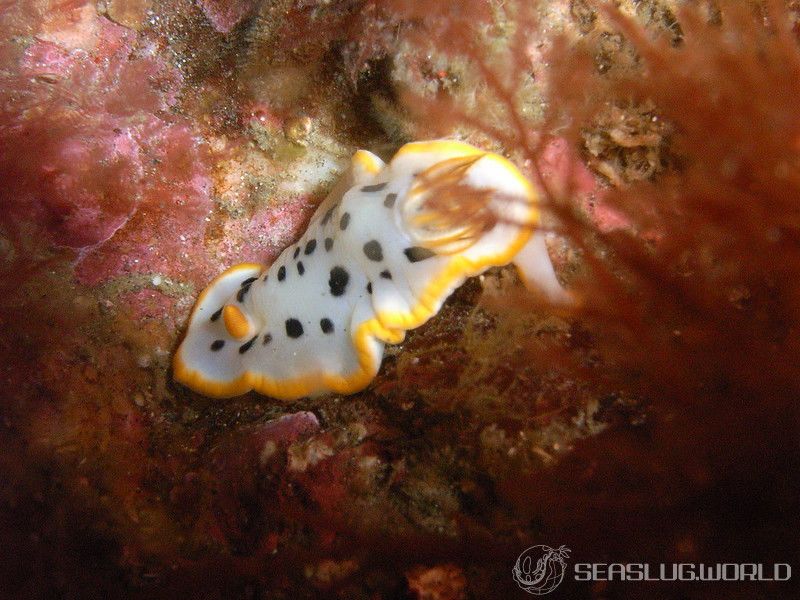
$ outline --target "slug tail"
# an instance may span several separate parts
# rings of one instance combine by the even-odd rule
[[[175,355],[173,362],[173,373],[176,380],[205,395],[217,397],[227,397],[242,394],[251,389],[241,357],[239,349],[257,334],[255,325],[236,299],[240,292],[264,271],[264,267],[258,264],[244,263],[228,269],[210,283],[198,299],[190,317],[186,335]]]

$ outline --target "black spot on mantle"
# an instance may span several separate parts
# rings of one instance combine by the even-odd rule
[[[323,318],[320,322],[320,328],[323,333],[328,334],[332,333],[334,329],[334,325],[332,321],[327,318]]]
[[[290,318],[286,320],[285,325],[286,332],[288,337],[295,339],[300,337],[303,335],[304,331],[302,324],[300,321],[294,318]]]
[[[246,352],[250,349],[257,338],[259,336],[255,335],[251,339],[241,346],[240,346],[239,350],[238,350],[240,354],[244,354]]]
[[[242,303],[243,302],[245,297],[249,291],[251,286],[252,281],[251,283],[246,284],[242,286],[238,292],[236,297],[238,302]]]
[[[336,296],[340,296],[344,294],[349,280],[349,274],[342,266],[336,266],[330,270],[329,286],[331,295]]]
[[[333,213],[337,207],[335,204],[334,206],[328,209],[323,217],[321,223],[323,226],[327,224],[330,220],[333,214]]]
[[[422,247],[415,246],[407,248],[403,251],[409,262],[413,263],[421,261],[435,256],[435,252],[429,249]]]
[[[373,261],[378,262],[383,261],[383,254],[381,244],[376,240],[372,240],[364,244],[363,251],[367,258]]]

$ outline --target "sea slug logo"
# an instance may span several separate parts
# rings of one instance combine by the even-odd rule
[[[529,593],[536,595],[544,595],[553,591],[564,579],[566,564],[570,549],[562,545],[557,549],[544,545],[537,545],[528,548],[519,556],[512,570],[513,577],[519,587]]]

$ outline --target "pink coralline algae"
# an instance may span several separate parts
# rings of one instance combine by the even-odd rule
[[[78,251],[76,274],[81,282],[93,284],[122,273],[159,271],[169,274],[182,273],[191,266],[190,255],[202,240],[207,212],[211,209],[209,159],[197,132],[187,119],[169,114],[177,99],[182,82],[180,73],[147,46],[137,42],[136,34],[90,12],[87,38],[63,40],[51,32],[27,46],[17,59],[16,71],[6,71],[0,87],[0,174],[4,182],[2,227],[14,231],[22,222],[33,226],[54,245]]]
[[[580,207],[599,230],[603,232],[609,232],[631,226],[629,220],[620,212],[609,206],[605,201],[606,190],[600,184],[597,177],[590,171],[576,154],[567,140],[563,138],[555,137],[545,143],[537,162],[538,172],[548,192],[556,197],[568,197]]]
[[[245,469],[252,469],[258,464],[265,465],[278,450],[286,447],[300,439],[308,437],[318,432],[320,425],[316,415],[308,410],[284,415],[264,423],[238,429],[222,436],[217,440],[211,460],[215,470],[222,474],[224,478],[236,480]]]
[[[148,178],[142,185],[136,210],[130,214],[125,226],[103,245],[92,249],[79,261],[75,273],[83,283],[94,284],[108,277],[128,273],[145,273],[156,272],[183,279],[202,280],[206,275],[197,265],[196,254],[201,252],[206,224],[205,217],[210,211],[212,204],[210,197],[211,183],[207,171],[205,152],[198,145],[194,133],[186,126],[150,122],[151,127],[141,128],[146,140],[141,145],[152,165],[145,167]]]
[[[251,14],[256,4],[255,0],[200,0],[199,3],[204,13],[215,29],[219,32],[224,34],[228,33],[245,18]]]
[[[235,248],[238,248],[238,256],[230,256],[230,262],[265,262],[269,264],[276,258],[284,248],[296,240],[304,231],[309,217],[313,210],[314,205],[309,196],[299,196],[283,203],[269,206],[255,213],[239,231],[236,235],[240,236],[242,240],[236,240]]]
[[[295,441],[302,436],[316,432],[320,426],[319,422],[315,414],[309,411],[300,411],[300,412],[288,414],[258,426],[253,433],[254,438],[263,443],[272,442],[282,444],[287,444]]]

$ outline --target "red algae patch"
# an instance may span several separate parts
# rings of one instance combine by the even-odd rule
[[[257,4],[255,0],[200,0],[199,3],[203,11],[211,23],[217,31],[224,34],[229,32],[240,22],[252,12]]]
[[[130,31],[93,14],[81,16],[92,21],[93,39],[65,45],[59,36],[43,36],[52,41],[36,40],[25,49],[14,74],[6,75],[5,96],[13,92],[18,99],[2,114],[0,170],[6,182],[7,207],[2,219],[33,223],[57,245],[78,250],[76,274],[80,282],[94,285],[118,274],[158,270],[173,274],[193,271],[189,256],[199,251],[205,225],[204,218],[211,208],[208,153],[197,130],[188,120],[164,112],[174,105],[182,81],[180,73],[146,46],[139,45]]]
[[[457,566],[450,563],[429,568],[417,567],[406,573],[409,589],[417,600],[463,600],[467,597],[466,592],[467,582],[462,570]]]
[[[189,127],[151,122],[152,130],[146,131],[148,147],[144,148],[150,160],[146,176],[142,181],[137,209],[113,238],[96,248],[89,249],[82,254],[76,266],[76,275],[82,283],[95,284],[111,277],[129,273],[157,272],[199,283],[206,275],[206,270],[195,258],[202,253],[207,216],[213,206],[210,198],[211,184],[206,164],[206,151],[198,142],[195,134]]]

